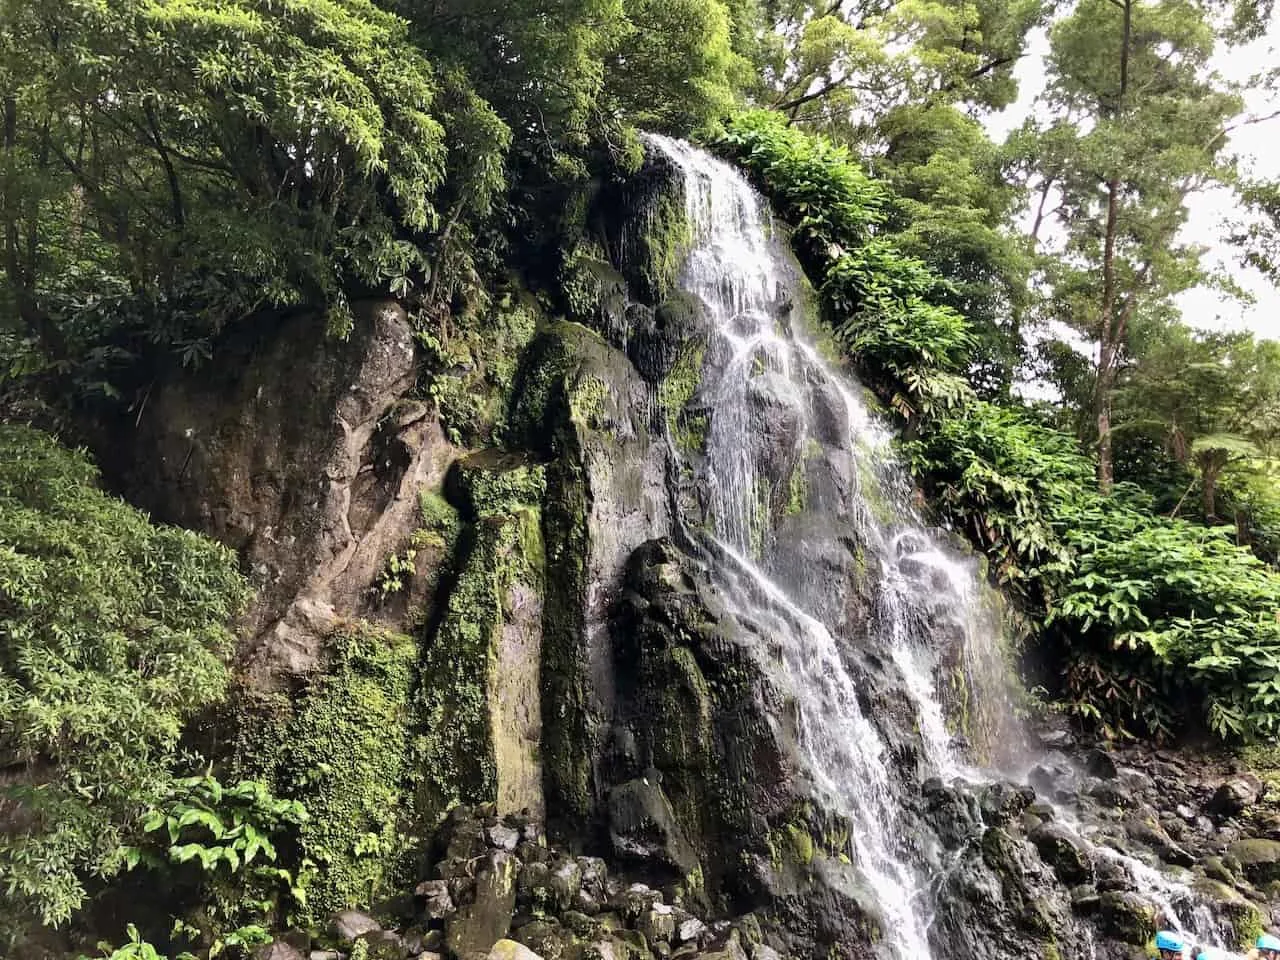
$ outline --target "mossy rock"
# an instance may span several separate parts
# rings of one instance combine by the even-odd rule
[[[1215,914],[1225,919],[1232,929],[1235,945],[1243,950],[1251,947],[1259,934],[1263,932],[1268,920],[1268,913],[1266,909],[1243,896],[1231,886],[1207,877],[1195,879],[1191,888],[1202,898],[1211,905]]]
[[[1229,855],[1238,861],[1244,874],[1252,883],[1260,885],[1280,880],[1280,841],[1256,838],[1234,842],[1228,848]]]

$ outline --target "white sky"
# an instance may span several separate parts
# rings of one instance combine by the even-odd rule
[[[1208,262],[1226,269],[1238,284],[1254,296],[1256,303],[1245,305],[1209,289],[1188,290],[1178,301],[1185,321],[1196,327],[1218,329],[1248,329],[1264,337],[1280,339],[1280,293],[1258,271],[1241,266],[1233,255],[1234,251],[1223,240],[1227,222],[1242,214],[1226,190],[1192,196],[1189,201],[1190,215],[1186,237],[1209,248]],[[988,119],[988,129],[998,138],[1021,125],[1044,86],[1043,58],[1047,50],[1047,36],[1041,31],[1032,38],[1029,53],[1015,68],[1020,94],[1018,102],[1003,113]],[[1245,171],[1257,177],[1280,178],[1280,117],[1233,131],[1230,146],[1243,158]],[[1276,14],[1267,37],[1218,57],[1214,63],[1223,75],[1234,81],[1244,82],[1257,73],[1280,62],[1280,14]],[[1252,91],[1245,106],[1249,115],[1266,115],[1280,109],[1280,95]]]

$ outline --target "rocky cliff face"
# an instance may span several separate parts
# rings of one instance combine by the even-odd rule
[[[138,419],[119,484],[160,518],[205,530],[239,550],[259,592],[241,633],[241,688],[229,714],[230,768],[264,778],[314,811],[298,852],[324,865],[312,906],[318,931],[334,910],[378,905],[382,922],[283,937],[273,950],[314,948],[332,960],[362,938],[377,957],[522,955],[508,936],[547,960],[897,956],[894,920],[850,837],[889,828],[900,834],[884,847],[927,878],[928,948],[935,957],[1139,957],[1157,922],[1193,918],[1235,945],[1267,923],[1280,880],[1280,830],[1260,805],[1261,783],[1177,756],[1083,751],[1065,733],[1047,733],[1012,779],[969,766],[938,772],[929,736],[1008,744],[1008,712],[988,708],[1004,680],[999,665],[964,648],[972,628],[943,603],[916,603],[905,621],[927,642],[934,668],[922,693],[902,671],[883,580],[893,576],[926,600],[949,589],[921,542],[869,536],[886,505],[856,492],[876,489],[874,457],[847,448],[848,400],[813,368],[798,381],[763,368],[746,383],[752,469],[767,479],[745,547],[791,601],[768,597],[711,531],[718,511],[710,434],[730,357],[701,305],[677,283],[693,237],[680,170],[657,151],[636,178],[599,187],[587,198],[550,283],[545,263],[447,324],[448,338],[417,338],[401,305],[368,301],[348,341],[317,340],[313,317],[285,318],[228,347],[215,372],[158,384]],[[894,824],[859,823],[805,756],[813,726],[784,675],[780,635],[806,616],[824,627],[863,715],[885,745],[879,758]],[[803,290],[776,302],[777,328],[805,324]],[[921,711],[922,695],[937,706],[937,731]]]

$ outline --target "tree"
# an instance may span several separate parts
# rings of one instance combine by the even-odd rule
[[[1133,334],[1134,355],[1128,366],[1118,374],[1115,401],[1117,446],[1132,444],[1136,434],[1156,436],[1174,462],[1193,469],[1195,476],[1171,512],[1177,515],[1193,484],[1199,482],[1204,522],[1213,523],[1218,517],[1217,487],[1225,469],[1259,459],[1280,435],[1280,343],[1255,340],[1252,335],[1197,332],[1179,322],[1142,325]]]
[[[346,298],[367,290],[404,294],[420,282],[441,290],[463,273],[447,240],[459,219],[483,216],[500,187],[507,132],[485,104],[470,95],[456,75],[438,72],[409,44],[406,24],[364,0],[191,0],[128,0],[108,6],[79,0],[14,0],[0,29],[0,72],[4,93],[0,193],[6,320],[11,371],[43,367],[53,375],[132,358],[154,341],[177,350],[188,363],[207,354],[209,338],[225,325],[270,306],[310,305],[328,308],[339,328],[347,321]]]
[[[891,0],[859,0],[853,3],[806,0],[785,0],[769,5],[763,41],[756,53],[762,78],[754,99],[786,114],[794,122],[831,135],[841,142],[870,146],[879,143],[878,122],[896,107],[965,103],[995,109],[1014,101],[1017,92],[1012,69],[1024,51],[1028,30],[1044,16],[1048,6],[1043,0],[1002,3],[991,0],[918,0],[904,3]]]
[[[1090,404],[1100,489],[1109,490],[1113,481],[1112,401],[1118,374],[1124,365],[1130,329],[1138,316],[1158,317],[1179,291],[1210,280],[1201,261],[1200,249],[1180,239],[1188,196],[1202,189],[1237,186],[1236,166],[1224,149],[1230,125],[1242,108],[1238,92],[1208,68],[1216,38],[1209,9],[1179,0],[1085,0],[1052,28],[1047,90],[1042,101],[1054,119],[1030,123],[1020,139],[1024,150],[1035,154],[1033,183],[1038,199],[1031,239],[1044,243],[1047,224],[1056,219],[1061,235],[1051,257],[1042,262],[1046,313],[1073,326],[1096,350]]]
[[[8,898],[3,925],[60,924],[82,903],[88,878],[109,875],[124,867],[124,843],[138,835],[140,815],[169,787],[179,755],[178,740],[185,720],[223,695],[232,638],[228,626],[249,595],[231,552],[193,533],[150,524],[144,515],[95,488],[96,471],[85,458],[58,446],[50,437],[27,428],[0,425],[0,771],[0,886]],[[0,927],[0,942],[17,931]]]

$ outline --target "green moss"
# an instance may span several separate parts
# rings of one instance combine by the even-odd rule
[[[293,699],[281,693],[246,697],[235,761],[238,771],[266,778],[278,795],[303,801],[310,816],[299,832],[298,863],[314,863],[306,911],[312,920],[344,906],[368,902],[406,880],[407,854],[415,840],[407,834],[409,695],[418,650],[411,638],[359,622],[342,626],[327,641],[328,665]]]
[[[432,823],[456,802],[487,802],[496,798],[498,783],[489,700],[497,647],[509,617],[509,594],[520,583],[541,594],[544,562],[538,505],[544,481],[541,468],[524,467],[488,475],[483,469],[463,469],[476,509],[476,519],[463,531],[455,581],[438,626],[424,649],[415,712],[414,764],[419,773],[417,813],[424,822]]]
[[[596,376],[588,375],[576,381],[571,387],[569,394],[570,417],[576,422],[590,429],[598,429],[603,425],[606,409],[606,401],[611,397],[611,390],[607,382]]]
[[[782,513],[786,516],[795,516],[803,512],[806,506],[808,493],[807,484],[807,470],[806,465],[803,461],[796,464],[789,477],[787,487],[787,499]]]
[[[471,310],[454,319],[452,327],[433,324],[418,335],[430,372],[425,391],[439,411],[446,433],[455,444],[471,447],[490,445],[502,437],[506,430],[505,418],[515,381],[520,356],[534,336],[542,315],[534,299],[515,283],[484,308]]]
[[[451,549],[456,542],[460,529],[460,522],[457,510],[436,490],[425,488],[419,491],[418,498],[420,525],[412,537],[412,545],[418,548],[433,546],[446,550]]]
[[[688,414],[684,410],[700,385],[705,354],[705,343],[692,341],[683,346],[671,371],[659,386],[659,399],[671,431],[681,449],[690,452],[696,452],[704,446],[708,422],[705,416]]]
[[[793,856],[798,863],[806,865],[812,863],[815,853],[815,847],[813,839],[807,830],[795,824],[788,824],[785,829],[789,846]]]

